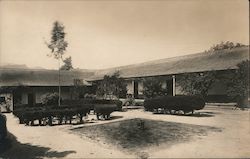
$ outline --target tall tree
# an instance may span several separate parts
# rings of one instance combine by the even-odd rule
[[[243,61],[237,65],[238,67],[238,69],[234,70],[233,74],[229,74],[229,76],[225,82],[227,83],[227,94],[233,99],[237,102],[239,107],[249,107],[248,98],[250,97],[249,95],[250,91],[249,87],[250,79],[249,80],[250,68],[249,70],[250,61],[248,60],[244,61]]]
[[[48,47],[51,51],[50,57],[51,56],[58,60],[59,69],[58,70],[58,96],[59,94],[58,105],[60,106],[61,91],[60,82],[60,63],[68,45],[67,41],[65,41],[65,35],[64,28],[63,24],[57,21],[56,20],[53,24],[53,28],[51,32],[51,38],[50,43],[46,43]]]
[[[72,70],[73,69],[71,56],[68,57],[63,60],[64,64],[65,65],[61,65],[63,66],[59,69],[64,70]]]

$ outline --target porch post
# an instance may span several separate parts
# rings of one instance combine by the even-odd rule
[[[132,81],[132,91],[133,89],[132,94],[132,98],[136,97],[135,96],[134,92],[135,93],[134,87],[135,83],[133,79]]]
[[[173,83],[172,81],[173,85],[173,96],[177,95],[176,94],[176,86],[175,88],[176,82],[175,75],[173,75],[172,77]]]

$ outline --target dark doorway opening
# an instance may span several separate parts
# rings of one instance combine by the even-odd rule
[[[173,96],[173,81],[171,80],[167,80],[167,95],[172,96]]]
[[[134,81],[134,98],[138,98],[138,81]]]

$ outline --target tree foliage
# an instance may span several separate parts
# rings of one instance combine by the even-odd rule
[[[235,70],[234,74],[229,78],[228,77],[227,88],[227,94],[232,98],[239,102],[239,101],[247,99],[249,95],[249,73],[250,75],[249,64],[250,64],[249,60],[246,60],[237,65],[239,69]]]
[[[41,103],[45,105],[53,105],[57,104],[58,100],[59,100],[59,96],[58,93],[54,93],[56,92],[52,93],[47,93],[43,95],[42,95],[41,99]]]
[[[120,78],[120,76],[119,72],[115,72],[113,75],[109,76],[110,75],[105,75],[103,79],[97,83],[97,92],[96,92],[98,96],[103,96],[104,98],[109,95],[114,95],[118,97],[125,97],[127,92],[126,84],[124,80],[125,79]]]
[[[217,51],[225,49],[231,49],[241,47],[246,45],[239,43],[234,43],[229,41],[223,42],[223,41],[220,43],[212,46],[208,51],[211,52]]]
[[[48,47],[51,51],[50,57],[51,56],[52,56],[56,59],[57,59],[59,64],[58,69],[58,88],[59,86],[58,92],[59,96],[58,100],[58,104],[60,107],[60,100],[59,100],[61,97],[60,80],[60,62],[62,59],[68,45],[67,41],[65,41],[65,35],[64,28],[63,24],[57,21],[55,21],[53,25],[53,28],[51,32],[51,38],[50,43],[46,43]]]
[[[144,90],[143,88],[143,93],[146,97],[147,98],[153,98],[159,96],[167,95],[167,89],[166,89],[162,87],[163,83],[163,80],[161,78],[153,77],[150,77],[143,79],[143,84]]]
[[[67,57],[69,58],[65,58],[64,61],[63,59],[64,65],[61,65],[63,66],[59,69],[64,70],[72,70],[73,69],[71,56]]]
[[[182,91],[190,95],[202,95],[203,97],[207,96],[208,91],[211,87],[211,85],[215,82],[216,78],[216,72],[214,71],[209,71],[211,72],[197,73],[187,73],[180,76],[178,80],[178,83],[181,87]]]
[[[65,52],[69,42],[65,41],[65,37],[64,26],[60,22],[56,21],[55,21],[53,25],[53,28],[51,32],[51,39],[49,44],[47,44],[48,47],[51,51],[51,55],[56,59],[61,59]]]

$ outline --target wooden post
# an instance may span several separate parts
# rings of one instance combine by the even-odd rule
[[[177,95],[176,94],[176,86],[175,88],[176,82],[175,75],[172,76],[173,84],[173,96]]]
[[[134,92],[135,92],[134,88],[134,84],[135,84],[134,80],[132,80],[132,91],[133,89],[132,94],[132,98],[134,98]]]

